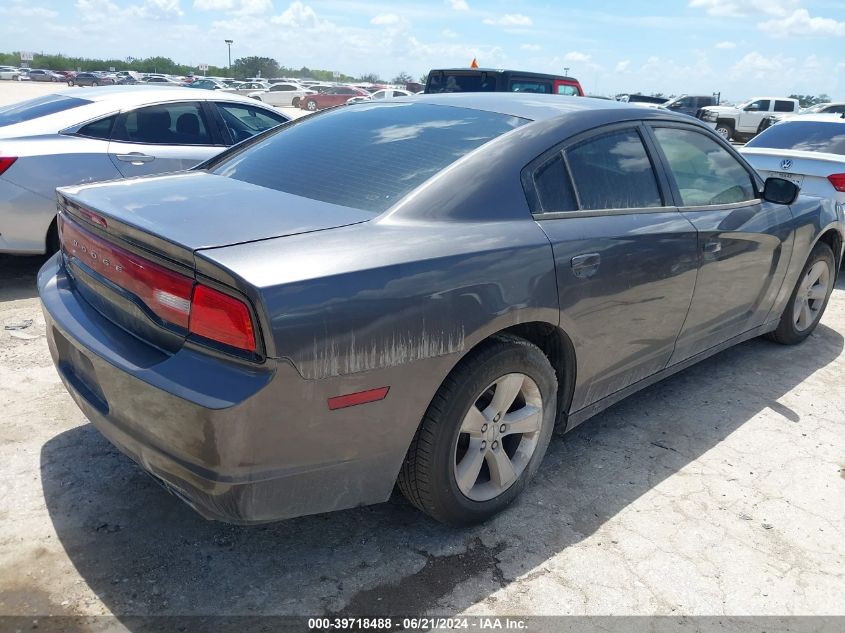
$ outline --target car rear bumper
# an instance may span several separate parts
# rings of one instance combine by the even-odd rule
[[[415,426],[394,424],[389,400],[330,412],[326,400],[339,389],[364,387],[362,376],[351,380],[305,381],[286,360],[269,360],[261,367],[215,357],[186,345],[176,354],[166,354],[142,342],[103,317],[79,295],[62,267],[60,253],[46,263],[37,277],[50,351],[62,381],[79,407],[107,439],[205,517],[240,524],[264,522],[384,501],[388,498]]]

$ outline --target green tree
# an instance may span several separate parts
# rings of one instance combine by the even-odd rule
[[[253,77],[258,76],[270,78],[279,76],[280,67],[278,63],[275,59],[267,57],[252,56],[236,59],[232,65],[232,70],[235,77]]]
[[[359,81],[363,83],[383,83],[381,79],[378,74],[374,73],[367,73],[359,77]]]
[[[413,80],[412,76],[406,72],[402,71],[396,76],[392,79],[391,83],[401,85],[403,85],[409,82],[412,82]]]
[[[793,94],[789,95],[790,98],[798,99],[800,107],[804,108],[813,106],[814,105],[822,103],[826,103],[830,101],[830,98],[827,94],[823,93],[817,96]]]

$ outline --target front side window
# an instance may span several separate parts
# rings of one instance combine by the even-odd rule
[[[625,130],[590,139],[567,150],[566,155],[582,210],[589,210],[659,207],[663,205],[652,165],[641,139],[636,130]]]
[[[269,112],[263,109],[244,104],[228,103],[216,103],[219,111],[231,135],[234,142],[239,142],[247,139],[259,133],[286,122],[286,118],[279,114]]]
[[[758,100],[750,103],[746,108],[746,110],[751,111],[759,111],[761,112],[769,110],[770,104],[770,100]]]
[[[526,123],[526,119],[490,112],[420,103],[364,102],[353,108],[342,108],[313,117],[307,117],[286,128],[219,160],[208,167],[212,173],[295,195],[338,205],[379,213],[388,209],[417,187],[468,153],[497,137]]]
[[[205,116],[199,103],[193,102],[181,102],[151,106],[131,111],[122,115],[115,126],[112,139],[120,141],[150,144],[183,145],[211,145],[212,142]]]
[[[721,205],[748,201],[756,198],[756,192],[752,178],[740,162],[716,141],[698,132],[674,128],[655,128],[654,133],[665,156],[671,173],[679,190],[683,206]]]

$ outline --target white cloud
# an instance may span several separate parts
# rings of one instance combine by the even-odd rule
[[[58,16],[58,12],[42,7],[33,7],[16,3],[15,5],[6,7],[0,7],[0,15],[10,16],[11,18],[18,17],[50,19]]]
[[[112,26],[115,22],[127,19],[156,20],[165,20],[183,15],[180,5],[179,0],[145,0],[139,4],[129,6],[123,9],[109,0],[77,0],[75,6],[82,21],[100,25],[100,31]],[[108,18],[113,24],[105,23],[103,18]]]
[[[466,0],[445,0],[445,3],[451,6],[452,9],[456,11],[469,11],[470,8]]]
[[[223,11],[232,15],[261,15],[273,11],[273,5],[271,0],[194,0],[193,8],[202,11]]]
[[[522,14],[506,14],[496,19],[488,18],[483,20],[483,24],[507,27],[525,27],[532,26],[533,22],[531,18]]]
[[[299,0],[294,0],[282,14],[271,18],[272,23],[292,28],[313,29],[317,29],[324,25],[313,9],[309,6],[304,4]]]
[[[237,4],[236,0],[194,0],[193,4],[193,8],[198,10],[205,11],[218,10],[216,11],[232,10]]]
[[[575,51],[571,51],[564,55],[563,60],[567,62],[575,62],[586,63],[591,60],[591,56],[580,52]]]
[[[397,15],[392,13],[388,13],[384,14],[380,14],[373,17],[370,21],[371,24],[384,26],[393,25],[397,24],[401,22],[401,18]]]
[[[769,20],[759,25],[759,29],[774,37],[783,38],[791,36],[820,37],[845,37],[845,21],[839,21],[831,18],[811,17],[807,9],[796,9],[789,17]]]
[[[628,70],[630,64],[630,60],[624,60],[617,63],[614,70],[617,73],[622,73]]]
[[[799,0],[690,0],[689,7],[704,9],[709,15],[721,17],[739,17],[764,14],[774,16],[782,16],[786,15],[799,4]]]
[[[542,50],[542,48],[540,45],[532,44],[523,44],[519,47],[523,50],[534,52],[536,52]]]
[[[737,46],[735,42],[729,41],[723,41],[716,44],[714,48],[721,49],[733,49]]]
[[[457,37],[458,35],[455,31],[451,31],[453,30],[447,28],[441,31],[441,35],[446,38],[453,39]]]

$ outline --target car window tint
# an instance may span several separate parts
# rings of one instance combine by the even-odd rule
[[[510,92],[532,93],[547,94],[551,92],[549,83],[547,82],[524,80],[515,80],[510,83]]]
[[[131,111],[122,116],[115,127],[112,138],[116,140],[149,144],[188,145],[211,145],[212,143],[203,111],[198,102],[183,102],[151,106]]]
[[[666,158],[669,169],[675,180],[684,206],[694,206],[727,204],[752,200],[757,196],[751,176],[736,158],[717,142],[701,133],[675,128],[656,128],[654,132]]]
[[[758,111],[768,111],[770,106],[770,100],[758,100],[749,105],[749,107],[756,105]]]
[[[286,122],[286,118],[282,115],[244,104],[224,103],[216,103],[221,115],[235,143],[245,140],[259,133]]]
[[[568,150],[566,154],[582,209],[589,210],[623,208],[662,207],[662,202],[652,165],[638,133],[632,129],[608,134],[588,140]]]
[[[794,108],[793,103],[789,101],[776,100],[774,106],[774,112],[792,112]]]
[[[77,135],[96,139],[107,140],[110,138],[113,125],[118,115],[113,115],[108,117],[89,123],[78,130]]]
[[[430,80],[427,92],[432,93],[473,92],[491,92],[495,91],[496,83],[496,76],[485,73],[433,73]]]
[[[0,127],[16,124],[92,103],[88,100],[74,97],[52,94],[34,98],[29,100],[0,107]]]
[[[845,122],[834,119],[830,121],[785,121],[771,127],[747,143],[746,147],[757,147],[777,149],[803,150],[845,155]]]
[[[363,102],[352,108],[343,108],[300,120],[295,124],[223,159],[211,168],[214,173],[266,187],[317,200],[379,213],[391,207],[418,186],[469,152],[489,141],[525,123],[526,119],[491,112],[428,104],[392,102]]]
[[[534,174],[534,182],[541,208],[543,213],[577,210],[577,205],[571,183],[561,155],[557,154],[556,156],[538,168]]]

